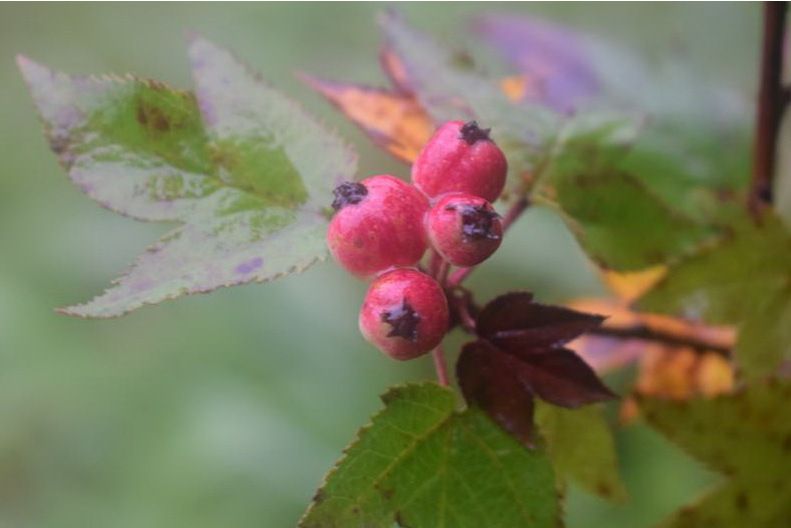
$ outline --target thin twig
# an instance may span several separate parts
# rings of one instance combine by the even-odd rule
[[[669,333],[655,330],[643,325],[638,325],[634,326],[624,327],[603,326],[588,331],[588,334],[604,336],[622,339],[634,339],[657,342],[672,346],[687,347],[692,349],[699,353],[712,352],[719,354],[725,357],[730,357],[731,353],[731,349],[721,344],[699,339],[687,337],[683,337]]]
[[[748,196],[748,210],[757,219],[763,209],[772,203],[772,182],[775,169],[777,136],[784,107],[788,101],[782,85],[783,46],[787,8],[787,2],[764,2],[764,27],[755,139],[753,172],[750,192]]]
[[[444,349],[440,343],[432,352],[435,369],[437,373],[438,383],[442,386],[449,386],[449,379],[447,371],[447,367],[444,355]]]

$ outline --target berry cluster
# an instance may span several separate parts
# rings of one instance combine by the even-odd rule
[[[360,311],[359,326],[362,334],[370,342],[395,359],[406,360],[423,355],[439,345],[449,327],[449,309],[440,271],[434,270],[434,277],[417,267],[427,248],[449,265],[468,267],[476,265],[488,258],[500,245],[503,229],[500,218],[490,203],[498,198],[505,184],[507,164],[503,153],[489,137],[489,130],[480,128],[476,122],[451,121],[441,126],[423,149],[412,167],[412,185],[389,175],[372,176],[359,182],[345,182],[334,190],[334,214],[327,235],[328,245],[333,256],[347,271],[361,278],[374,277]]]

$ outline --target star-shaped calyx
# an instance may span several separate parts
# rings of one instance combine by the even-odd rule
[[[501,240],[501,232],[495,231],[493,222],[500,217],[497,213],[483,205],[465,205],[463,206],[451,206],[458,209],[461,215],[462,227],[462,233],[465,238],[471,240],[489,239],[494,240]]]
[[[491,129],[483,129],[479,127],[476,121],[470,121],[463,125],[460,130],[460,138],[464,140],[468,145],[472,145],[481,140],[490,140],[489,136]]]
[[[386,335],[389,337],[401,337],[413,342],[417,341],[418,333],[418,325],[421,319],[417,313],[408,302],[405,298],[401,306],[381,313],[381,320],[391,326],[391,331]]]
[[[333,190],[334,199],[332,203],[332,207],[336,212],[347,205],[360,203],[368,193],[368,189],[362,183],[352,182],[344,182]]]

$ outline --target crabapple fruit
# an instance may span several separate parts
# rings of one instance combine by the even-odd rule
[[[430,244],[446,261],[453,265],[467,267],[474,266],[485,260],[496,251],[502,241],[503,229],[500,217],[488,201],[480,197],[458,192],[443,195],[437,200],[426,216],[426,227]]]
[[[449,327],[449,313],[446,295],[438,282],[428,275],[412,268],[398,268],[380,275],[370,285],[359,314],[359,328],[366,340],[394,359],[407,360],[423,355],[437,346],[442,340]]]
[[[327,235],[327,243],[334,258],[349,272],[360,277],[366,277],[393,267],[415,265],[420,259],[428,246],[423,223],[425,214],[429,207],[428,199],[416,188],[390,175],[376,175],[357,183],[349,182],[341,184],[334,191],[335,198],[332,205],[336,212],[330,223]]]
[[[489,137],[489,129],[481,129],[476,122],[451,121],[446,123],[439,128],[425,146],[413,164],[411,176],[415,186],[432,198],[448,192],[459,191],[479,196],[493,203],[500,195],[505,185],[507,169],[507,161],[502,151]]]

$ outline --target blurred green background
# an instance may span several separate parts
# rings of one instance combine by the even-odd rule
[[[298,69],[333,78],[383,83],[376,56],[379,39],[374,17],[386,4],[297,3],[281,4],[0,4],[0,329],[0,527],[293,527],[322,477],[361,423],[380,405],[377,396],[391,383],[433,376],[429,359],[397,365],[365,344],[356,330],[356,313],[365,287],[329,263],[273,284],[239,287],[147,308],[117,321],[80,321],[56,315],[52,308],[85,300],[97,293],[169,226],[140,224],[99,208],[69,183],[47,147],[13,60],[17,52],[70,73],[132,72],[186,87],[190,85],[183,34],[192,29],[233,50],[339,130],[359,148],[362,174],[390,171],[406,176],[407,169],[373,148],[361,134],[293,77]],[[412,23],[456,44],[474,45],[465,28],[472,14],[487,11],[540,15],[606,36],[652,58],[668,54],[685,56],[701,76],[751,95],[754,89],[760,22],[760,4],[425,4],[400,4]],[[611,505],[572,489],[567,503],[568,527],[648,527],[717,479],[653,433],[638,425],[619,430],[617,440],[630,503]],[[502,250],[469,283],[483,300],[506,288],[528,288],[547,301],[601,291],[589,266],[558,220],[543,211],[531,211],[508,237]]]

